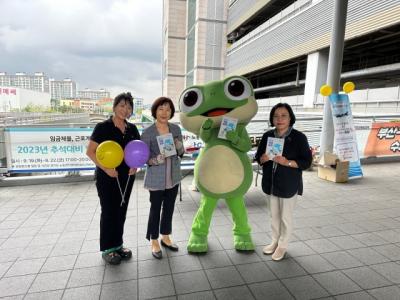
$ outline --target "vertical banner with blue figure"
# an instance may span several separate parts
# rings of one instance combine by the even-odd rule
[[[335,136],[334,145],[336,153],[341,160],[349,161],[349,179],[359,178],[363,176],[357,142],[356,133],[353,121],[349,98],[347,94],[333,93],[329,95],[329,101],[331,105]],[[345,84],[343,88],[346,93],[351,92],[354,88],[354,84],[349,82]]]

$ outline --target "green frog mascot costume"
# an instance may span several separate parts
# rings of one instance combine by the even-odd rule
[[[251,147],[251,142],[245,127],[256,114],[258,108],[251,83],[245,77],[233,76],[221,81],[215,81],[202,85],[195,85],[184,90],[179,99],[181,125],[187,130],[199,136],[204,141],[205,145],[196,161],[194,175],[197,186],[202,195],[200,206],[193,221],[192,228],[187,247],[189,252],[207,252],[208,248],[207,238],[212,215],[217,203],[218,199],[223,198],[232,214],[234,224],[233,229],[235,250],[254,250],[254,245],[251,238],[251,229],[248,223],[247,212],[244,201],[244,196],[252,184],[252,166],[247,154]],[[235,129],[226,133],[226,139],[218,138],[218,134],[223,117],[229,117],[237,120],[237,125]]]

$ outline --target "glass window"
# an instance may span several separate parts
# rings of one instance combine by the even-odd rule
[[[192,71],[186,75],[186,87],[188,87],[192,85],[193,85],[194,80],[193,75],[193,71]]]
[[[191,30],[195,23],[196,17],[196,0],[189,0],[188,3],[188,24],[187,28],[188,32]]]
[[[194,62],[195,46],[195,32],[194,28],[193,28],[188,35],[187,40],[187,54],[186,69],[186,73],[188,73],[193,70],[194,66]]]

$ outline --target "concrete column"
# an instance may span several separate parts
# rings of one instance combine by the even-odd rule
[[[327,84],[331,86],[333,93],[338,93],[339,89],[341,71],[342,65],[344,44],[344,40],[347,16],[348,0],[335,0],[334,5],[334,15],[330,50],[329,55],[327,77]],[[324,111],[320,147],[320,153],[327,151],[333,152],[334,140],[334,135],[332,111],[328,99],[325,100],[324,107]]]
[[[327,72],[328,62],[328,51],[317,51],[319,52],[312,53],[308,55],[307,62],[306,78],[304,94],[303,108],[313,108],[313,105],[316,101],[319,90],[322,85],[326,83]]]

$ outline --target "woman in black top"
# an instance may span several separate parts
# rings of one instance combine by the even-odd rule
[[[302,171],[310,167],[312,160],[312,154],[306,136],[292,127],[296,120],[292,108],[287,103],[279,103],[272,108],[270,115],[270,124],[276,128],[264,133],[257,150],[255,158],[263,168],[262,189],[268,195],[269,207],[271,218],[272,240],[270,244],[263,249],[263,254],[272,254],[272,260],[280,260],[284,258],[288,244],[293,228],[292,215],[296,200],[298,195],[302,195],[303,190]],[[275,156],[271,161],[266,152],[266,148],[268,137],[284,138],[283,155]]]
[[[135,178],[136,168],[131,168],[123,161],[117,168],[113,169],[106,168],[99,163],[96,158],[96,150],[99,144],[105,141],[110,140],[116,142],[123,148],[132,140],[140,140],[140,136],[138,130],[135,125],[125,121],[131,116],[133,107],[133,99],[130,93],[123,93],[114,98],[113,109],[114,115],[104,122],[98,123],[94,129],[90,139],[86,154],[96,165],[96,185],[101,207],[100,232],[100,249],[103,259],[111,264],[119,264],[122,259],[130,259],[133,253],[128,249],[123,247],[123,232],[129,200]],[[124,203],[121,204],[122,200],[121,189],[123,194],[125,190]],[[118,185],[119,180],[120,188]]]

